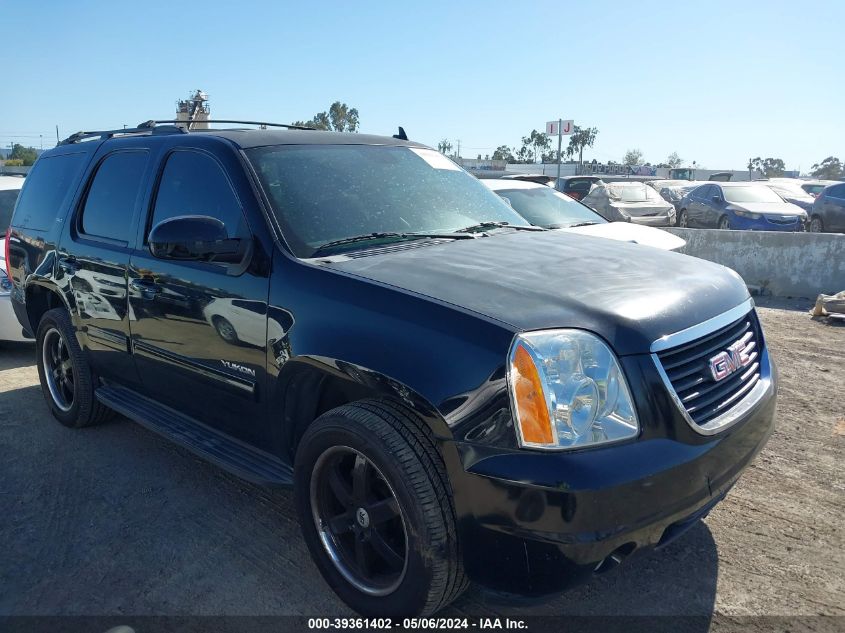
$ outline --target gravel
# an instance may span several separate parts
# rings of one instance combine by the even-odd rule
[[[241,481],[125,419],[81,431],[66,429],[52,419],[40,393],[32,345],[0,346],[0,615],[352,615],[321,580],[302,541],[290,492],[265,490]],[[845,510],[843,383],[845,379],[845,328],[810,319],[808,301],[758,300],[769,347],[781,373],[777,428],[768,445],[726,499],[706,519],[673,544],[565,594],[535,603],[508,603],[473,588],[449,609],[449,614],[524,616],[538,614],[747,616],[752,615],[845,615]]]

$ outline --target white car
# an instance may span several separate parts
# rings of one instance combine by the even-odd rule
[[[544,185],[514,180],[496,179],[485,179],[480,181],[508,202],[513,209],[533,225],[602,237],[615,240],[633,242],[666,250],[675,250],[685,245],[685,240],[666,231],[659,229],[627,222],[609,222],[590,208],[568,196]]]
[[[10,297],[11,283],[7,275],[6,260],[6,237],[14,206],[24,181],[23,177],[9,176],[0,176],[0,341],[31,341],[23,336],[22,329],[13,311]]]

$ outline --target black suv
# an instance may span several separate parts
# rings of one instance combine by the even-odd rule
[[[37,364],[44,396],[54,416],[67,427],[84,427],[121,413],[250,481],[293,487],[304,537],[325,580],[350,606],[364,614],[391,616],[433,613],[455,599],[471,580],[501,591],[531,594],[553,592],[612,568],[626,557],[664,545],[715,506],[763,446],[773,427],[776,377],[753,305],[741,278],[726,268],[687,256],[605,239],[532,228],[502,200],[440,153],[404,139],[302,130],[184,130],[152,122],[136,129],[75,135],[39,158],[22,191],[6,241],[14,307],[22,326],[37,337]]]

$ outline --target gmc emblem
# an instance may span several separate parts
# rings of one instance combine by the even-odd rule
[[[709,359],[709,367],[714,380],[719,381],[734,373],[737,370],[750,364],[752,360],[752,356],[748,353],[746,341],[738,340],[729,346],[727,351],[723,351]]]

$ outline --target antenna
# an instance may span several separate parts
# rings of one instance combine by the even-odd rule
[[[398,130],[398,134],[393,134],[393,138],[406,141],[409,140],[407,136],[403,127],[399,125]]]

